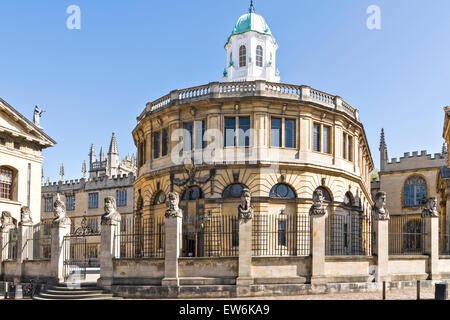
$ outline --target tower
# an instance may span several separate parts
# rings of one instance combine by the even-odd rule
[[[119,156],[116,138],[114,133],[113,131],[108,153],[107,171],[107,175],[109,176],[118,175],[119,169]]]
[[[384,128],[382,128],[380,140],[380,149],[379,147],[380,155],[380,170],[381,172],[385,170],[385,167],[387,163],[388,159],[387,146],[385,141],[385,137]]]
[[[250,5],[249,12],[241,16],[238,20],[234,28],[225,45],[225,49],[227,53],[227,67],[224,71],[223,76],[223,82],[265,80],[271,82],[281,82],[276,67],[276,53],[278,46],[264,18],[260,15],[256,14],[252,0]]]

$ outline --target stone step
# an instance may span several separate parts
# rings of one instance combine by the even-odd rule
[[[46,288],[47,290],[66,291],[70,292],[83,291],[91,291],[100,290],[96,287],[73,287],[55,286],[51,286]]]
[[[103,299],[105,300],[110,299],[114,296],[111,294],[100,293],[90,294],[69,294],[65,295],[57,294],[52,294],[44,292],[42,292],[36,297],[34,298],[41,298],[53,300],[77,300],[98,299]]]
[[[101,290],[62,290],[48,289],[44,291],[45,293],[57,295],[80,295],[99,294],[104,294],[105,292]]]
[[[118,298],[109,297],[111,298],[100,297],[82,298],[61,299],[57,298],[47,298],[39,296],[36,296],[32,299],[37,300],[43,300],[47,301],[56,300],[115,300]]]

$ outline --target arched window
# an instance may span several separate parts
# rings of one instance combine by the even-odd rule
[[[273,186],[269,194],[270,198],[278,198],[291,199],[295,199],[296,197],[294,190],[289,186],[286,184],[281,183],[274,186]]]
[[[224,189],[224,190],[222,194],[222,198],[240,198],[242,191],[245,188],[249,188],[245,185],[241,184],[233,184],[228,186]]]
[[[13,188],[14,174],[12,170],[6,167],[0,167],[0,199],[13,200]]]
[[[352,207],[354,204],[353,195],[349,192],[348,191],[345,195],[344,200],[344,202],[343,202],[345,206],[347,206]]]
[[[263,50],[262,46],[258,45],[256,49],[256,66],[261,67],[263,66]]]
[[[185,190],[183,194],[182,195],[181,200],[192,200],[203,199],[204,197],[204,193],[202,189],[200,187],[196,186],[192,186]]]
[[[418,176],[413,176],[406,181],[404,187],[404,206],[407,207],[420,206],[425,204],[427,196],[426,183],[424,179]]]
[[[322,187],[319,187],[315,190],[321,190],[325,201],[330,202],[332,201],[331,195],[330,194],[327,189],[326,189]]]
[[[241,67],[245,67],[246,65],[246,48],[243,44],[239,49],[239,66]]]
[[[159,191],[156,195],[154,199],[153,204],[154,205],[164,204],[166,200],[166,196],[164,192],[163,191]]]

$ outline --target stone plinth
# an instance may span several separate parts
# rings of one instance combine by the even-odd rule
[[[251,286],[254,282],[252,275],[252,220],[250,219],[248,220],[239,220],[239,252],[238,273],[238,277],[236,280],[236,286]]]
[[[375,240],[374,242],[373,253],[377,258],[377,268],[374,276],[376,282],[389,281],[389,220],[374,220],[373,224]]]
[[[100,258],[100,277],[97,281],[98,286],[104,289],[110,290],[113,282],[113,258],[120,258],[120,221],[111,220],[109,223],[102,223],[101,228]]]
[[[52,224],[51,231],[51,262],[50,264],[51,272],[50,272],[54,282],[58,283],[64,281],[64,252],[70,252],[70,241],[64,242],[64,237],[70,235],[70,224]],[[66,248],[62,247],[66,245]]]
[[[181,235],[182,217],[167,217],[165,221],[165,254],[164,277],[161,282],[161,286],[174,287],[179,287],[178,264],[178,259],[180,254],[181,246]]]
[[[435,280],[440,279],[439,270],[439,217],[424,217],[425,237],[425,254],[429,255],[429,262],[428,271],[430,280]]]
[[[32,254],[33,254],[33,239],[27,239],[30,234],[32,237],[33,227],[32,223],[28,224],[20,224],[18,228],[17,249],[17,257],[16,264],[17,262],[16,272],[14,276],[14,283],[17,284],[21,283],[22,277],[23,261],[33,258]]]
[[[326,282],[325,271],[325,227],[326,215],[313,215],[310,217],[311,221],[311,247],[312,263],[311,284],[324,283]]]

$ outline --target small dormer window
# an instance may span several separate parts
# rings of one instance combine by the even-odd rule
[[[239,66],[241,67],[245,67],[246,65],[246,47],[243,45],[241,45],[239,51]]]
[[[263,49],[259,44],[256,49],[256,66],[258,67],[262,67],[263,65]]]

